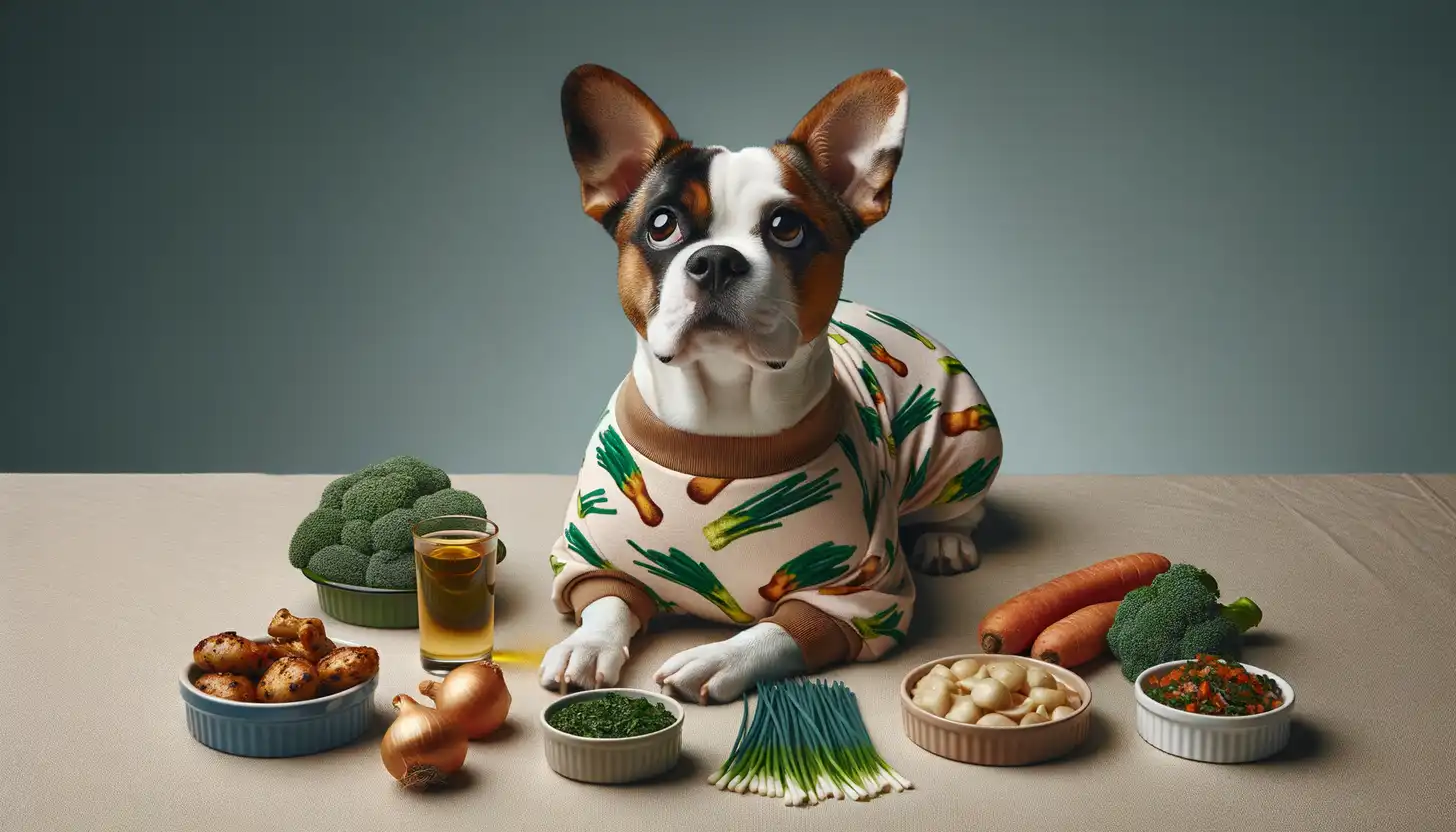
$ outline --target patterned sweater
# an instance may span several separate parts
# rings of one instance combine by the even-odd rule
[[[681,614],[743,626],[768,620],[783,626],[799,643],[810,671],[846,661],[875,661],[903,641],[914,610],[915,589],[899,540],[898,517],[931,505],[981,499],[1001,466],[1001,438],[997,423],[973,377],[941,343],[895,318],[841,299],[829,330],[836,381],[829,395],[798,425],[770,438],[697,437],[664,425],[646,406],[630,375],[615,393],[588,446],[563,531],[550,556],[555,608],[578,619],[587,604],[607,595],[623,598],[644,625],[657,614]]]

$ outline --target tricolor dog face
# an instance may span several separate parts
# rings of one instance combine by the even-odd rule
[[[631,81],[604,67],[585,64],[569,74],[562,88],[562,112],[571,157],[580,178],[583,209],[612,235],[619,248],[618,289],[625,315],[661,362],[686,365],[708,354],[728,355],[755,367],[780,370],[825,331],[840,294],[845,257],[859,234],[886,215],[903,146],[908,103],[906,83],[886,68],[862,73],[839,84],[804,116],[788,137],[769,146],[732,151],[718,146],[699,147],[682,138],[660,108]]]

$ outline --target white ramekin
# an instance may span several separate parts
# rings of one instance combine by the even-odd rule
[[[1283,704],[1274,710],[1246,716],[1219,716],[1187,712],[1161,704],[1147,695],[1144,685],[1149,677],[1187,663],[1185,659],[1156,665],[1140,673],[1134,684],[1136,724],[1139,735],[1150,745],[1168,754],[1195,761],[1224,764],[1251,762],[1271,756],[1281,751],[1288,744],[1295,690],[1285,679],[1267,670],[1239,662],[1248,673],[1267,676],[1277,683],[1283,695]]]
[[[613,688],[578,692],[564,696],[548,705],[541,711],[539,719],[543,733],[547,763],[554,772],[569,779],[593,784],[623,784],[651,778],[672,770],[679,762],[685,711],[676,700],[653,692],[626,688]],[[548,716],[571,703],[603,697],[611,693],[662,704],[676,719],[671,726],[650,734],[624,738],[584,738],[558,731],[547,722]]]

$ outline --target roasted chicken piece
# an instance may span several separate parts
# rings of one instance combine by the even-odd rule
[[[274,662],[269,647],[239,635],[234,631],[227,631],[206,638],[198,642],[193,651],[194,662],[203,669],[212,673],[235,674],[253,677],[261,675]]]
[[[303,701],[314,698],[319,688],[319,677],[314,665],[305,659],[296,657],[285,657],[279,659],[272,664],[257,685],[258,701],[265,703],[281,703]]]
[[[273,657],[296,656],[315,662],[337,647],[327,636],[324,622],[317,618],[298,618],[284,607],[276,612],[268,628],[268,634],[274,638],[274,646],[269,646]]]
[[[318,661],[317,670],[321,680],[323,694],[327,695],[351,688],[366,681],[376,675],[379,669],[379,654],[374,648],[365,646],[338,647]]]
[[[246,676],[232,673],[208,673],[199,677],[194,684],[197,689],[210,696],[237,702],[257,702],[256,689],[252,680]]]

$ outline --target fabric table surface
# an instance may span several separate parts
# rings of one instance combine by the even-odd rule
[[[288,538],[330,477],[245,475],[0,475],[0,527],[6,576],[0,583],[7,716],[0,746],[11,781],[0,794],[4,828],[27,830],[255,828],[276,817],[283,828],[325,830],[490,828],[633,830],[749,829],[782,822],[795,829],[1038,828],[1104,830],[1165,828],[1170,819],[1202,815],[1212,828],[1429,830],[1449,827],[1456,812],[1456,661],[1456,475],[1252,477],[1002,477],[993,487],[979,540],[983,564],[970,574],[918,579],[919,600],[906,647],[878,663],[828,671],[855,690],[877,750],[916,787],[872,800],[790,809],[776,799],[720,792],[705,782],[731,748],[743,705],[687,706],[683,763],[668,776],[652,783],[613,787],[577,784],[552,774],[544,758],[538,712],[556,696],[538,685],[533,660],[505,665],[513,703],[508,725],[488,741],[473,744],[460,782],[447,791],[419,795],[398,789],[380,764],[378,748],[393,694],[418,692],[417,631],[365,629],[329,621],[329,634],[377,647],[382,657],[375,728],[355,745],[300,759],[247,759],[214,752],[189,737],[176,682],[196,640],[222,630],[260,633],[280,606],[302,616],[321,615],[313,585],[287,564]],[[1094,692],[1090,740],[1067,759],[1025,768],[976,768],[936,757],[909,743],[901,726],[897,685],[909,667],[940,656],[976,651],[976,623],[992,605],[1028,587],[1101,558],[1148,550],[1205,567],[1219,579],[1226,600],[1250,595],[1266,613],[1243,658],[1285,676],[1298,691],[1290,748],[1271,761],[1235,766],[1200,764],[1164,755],[1137,737],[1131,687],[1109,661],[1082,668]],[[548,555],[574,484],[569,476],[458,476],[455,484],[481,495],[510,550],[499,577],[497,650],[537,655],[571,630],[550,605]],[[673,652],[728,633],[704,624],[675,624],[639,637],[621,683],[650,689],[653,671]]]

